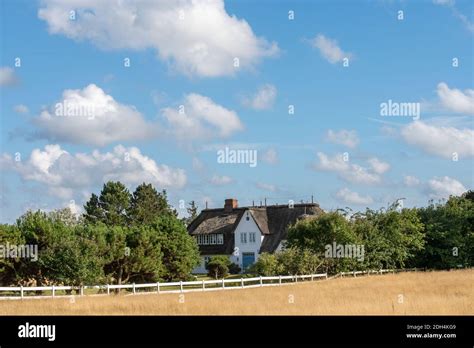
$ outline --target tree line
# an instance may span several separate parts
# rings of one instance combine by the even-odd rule
[[[72,285],[95,284],[112,284],[183,280],[189,279],[191,271],[200,261],[199,251],[195,240],[187,233],[185,221],[178,219],[176,211],[169,206],[166,191],[159,192],[150,184],[140,184],[132,194],[121,182],[106,182],[99,195],[93,194],[84,206],[84,214],[78,218],[68,208],[47,213],[42,211],[29,211],[23,215],[12,225],[0,224],[0,245],[38,245],[38,261],[25,258],[0,258],[0,284],[33,284],[40,285],[63,284]],[[191,214],[196,214],[194,201],[190,209]]]
[[[401,268],[412,268],[447,269],[472,267],[474,260],[474,191],[469,191],[460,196],[452,196],[446,201],[434,202],[432,199],[427,207],[415,208],[402,208],[398,202],[394,203],[387,208],[376,210],[368,209],[364,212],[353,213],[348,209],[324,213],[320,217],[300,220],[289,228],[286,250],[271,254],[262,254],[252,269],[254,273],[267,276],[283,274],[307,274],[315,270],[333,273],[344,271]],[[327,254],[327,248],[335,244],[343,246],[363,246],[363,257],[346,257],[335,257]]]

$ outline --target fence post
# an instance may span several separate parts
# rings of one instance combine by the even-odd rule
[[[260,276],[260,286],[263,286],[263,283],[262,276]]]
[[[137,293],[136,292],[135,283],[133,283],[133,294]]]
[[[53,284],[52,286],[52,296],[54,299],[55,295],[55,288]]]
[[[353,277],[356,277],[356,274],[354,270],[353,273]]]
[[[180,283],[180,292],[183,292],[183,285],[181,280]]]
[[[297,284],[298,279],[298,275],[293,276],[295,277],[295,281]]]
[[[24,293],[23,286],[20,286],[20,291],[21,299],[23,299],[24,295]]]
[[[325,278],[327,281],[328,277],[328,274],[326,272],[325,274]]]
[[[111,294],[110,293],[110,289],[109,284],[106,285],[107,291],[107,295]]]
[[[280,286],[281,284],[282,278],[281,280],[281,275],[279,275],[279,282]]]
[[[160,284],[161,283],[157,282],[157,292],[159,295],[160,291]]]
[[[244,288],[244,281],[242,277],[241,280],[241,288]]]
[[[315,275],[311,274],[311,281],[314,281],[314,276]]]
[[[205,282],[206,281],[202,280],[202,290],[205,291]]]
[[[84,287],[85,286],[81,285],[80,290],[80,296],[84,296]]]
[[[225,287],[225,283],[223,278],[222,280],[222,287],[224,290]]]

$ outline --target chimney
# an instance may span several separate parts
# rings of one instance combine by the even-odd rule
[[[227,199],[225,200],[224,211],[227,212],[232,212],[233,209],[238,207],[238,203],[237,199],[231,198],[232,199]]]

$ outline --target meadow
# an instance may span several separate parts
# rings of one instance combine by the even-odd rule
[[[89,296],[69,298],[14,300],[0,300],[0,315],[474,315],[474,269],[453,271],[419,272],[340,278],[270,287],[202,292],[163,294],[154,293],[131,295]]]

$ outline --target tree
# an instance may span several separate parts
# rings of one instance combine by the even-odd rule
[[[151,226],[158,234],[160,244],[163,255],[162,260],[164,269],[163,278],[166,280],[185,280],[189,278],[191,272],[200,262],[200,255],[198,246],[194,238],[189,235],[182,221],[173,215],[163,215],[156,219]]]
[[[144,224],[149,225],[159,216],[163,214],[173,214],[168,204],[166,190],[159,193],[156,190],[151,184],[141,183],[133,193],[129,210],[129,218],[132,224]]]
[[[194,200],[189,203],[189,207],[187,208],[186,209],[189,217],[183,218],[183,220],[187,227],[188,226],[189,226],[194,219],[199,215],[198,211],[198,207],[195,202]]]
[[[85,211],[84,218],[89,222],[95,223],[98,222],[102,222],[109,226],[123,226],[127,225],[127,213],[130,207],[131,196],[127,188],[122,183],[109,181],[103,187],[99,197],[93,194],[88,202],[84,205]]]
[[[425,248],[418,253],[414,261],[414,265],[418,267],[431,267],[437,269],[445,269],[461,267],[470,267],[474,262],[474,201],[472,198],[472,191],[468,191],[460,197],[451,196],[445,203],[436,204],[432,203],[427,207],[418,209],[418,214],[423,225],[426,242]]]
[[[212,256],[208,263],[207,262],[206,269],[208,270],[208,274],[210,277],[214,277],[215,279],[222,278],[223,278],[228,275],[229,269],[230,264],[231,266],[231,261],[230,261],[228,256],[224,255],[215,255],[217,256]]]

